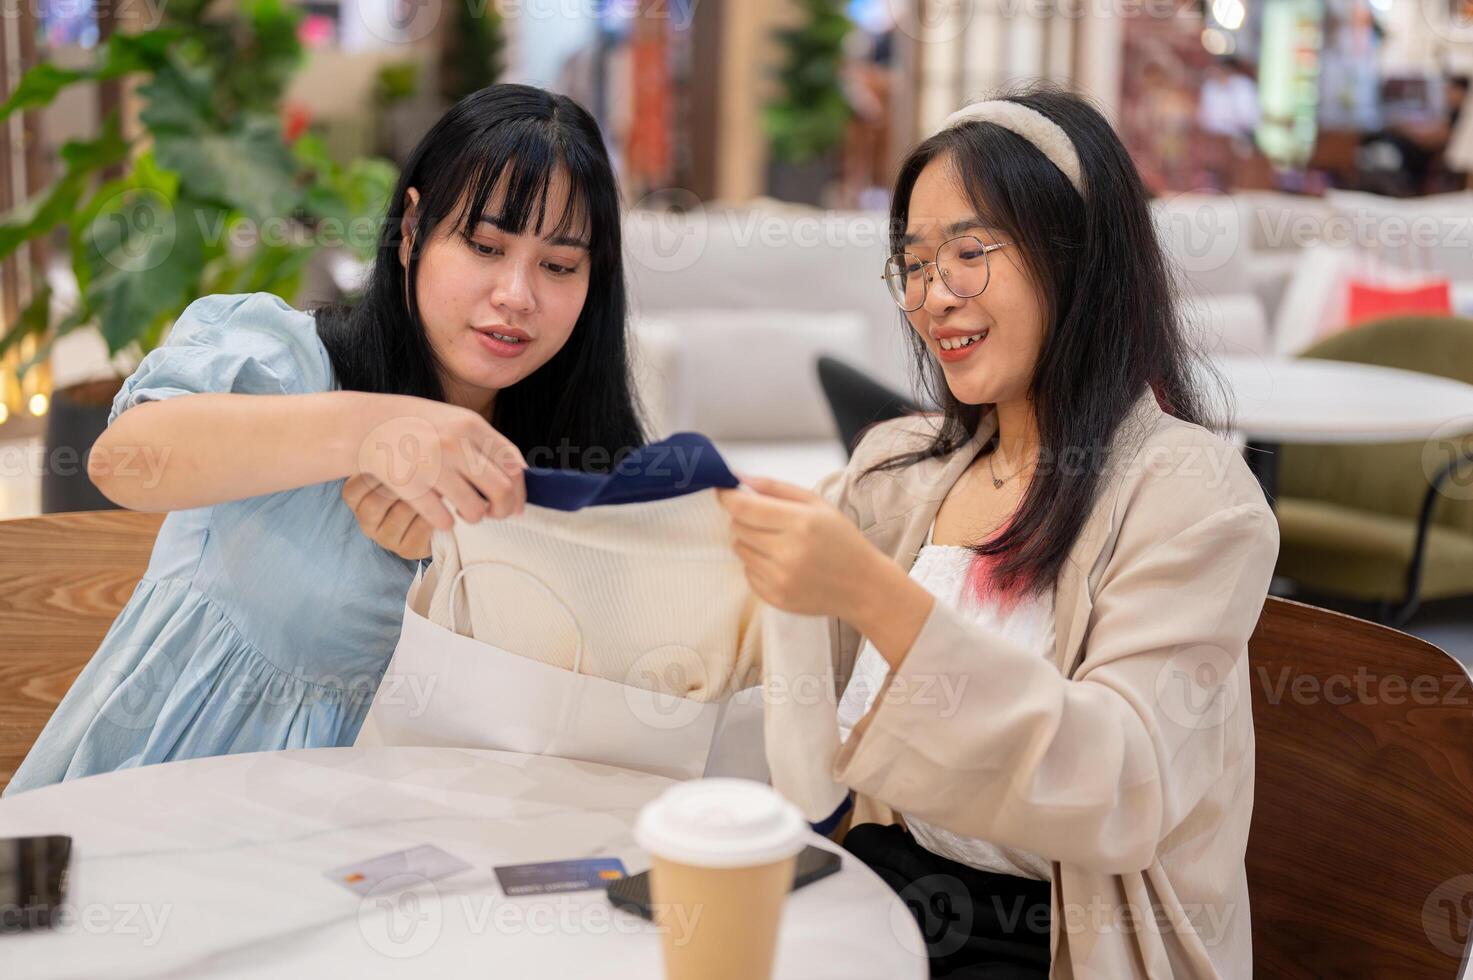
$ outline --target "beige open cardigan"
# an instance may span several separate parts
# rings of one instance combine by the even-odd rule
[[[908,653],[842,748],[833,741],[829,717],[796,698],[767,706],[767,741],[774,785],[815,807],[828,802],[824,782],[856,793],[856,820],[893,821],[897,810],[976,838],[1034,852],[1053,860],[1052,978],[1250,978],[1251,936],[1244,858],[1252,810],[1254,751],[1246,645],[1263,605],[1278,550],[1276,519],[1235,446],[1208,431],[1164,414],[1148,392],[1132,408],[1105,466],[1098,497],[1055,585],[1056,644],[1051,661],[999,639],[938,602]],[[866,468],[900,450],[920,447],[934,430],[935,417],[913,417],[884,423],[868,433],[847,468],[819,488],[880,549],[908,569],[948,491],[995,429],[989,412],[973,439],[947,456],[857,479]],[[847,683],[862,639],[846,622],[811,620],[827,633],[836,693]],[[816,645],[800,617],[778,618],[763,643]],[[942,683],[960,697],[939,698]]]

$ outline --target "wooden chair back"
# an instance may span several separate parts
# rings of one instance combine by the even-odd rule
[[[0,789],[4,788],[58,704],[89,659],[146,570],[163,514],[97,510],[0,521]]]
[[[1473,915],[1473,691],[1467,670],[1444,650],[1394,629],[1307,605],[1270,597],[1250,642],[1256,757],[1255,801],[1247,858],[1256,976],[1287,980],[1339,977],[1459,978]]]

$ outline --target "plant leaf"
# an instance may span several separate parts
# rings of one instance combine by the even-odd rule
[[[121,136],[115,118],[110,118],[102,135],[95,140],[86,142],[70,141],[62,148],[61,154],[67,169],[49,188],[14,209],[0,221],[0,259],[9,256],[23,243],[43,234],[73,215],[92,172],[126,158],[128,146]]]
[[[30,302],[20,312],[14,324],[0,339],[0,356],[29,336],[38,336],[45,333],[49,325],[51,290],[44,276],[36,275],[33,281],[38,285]]]
[[[145,103],[140,113],[140,120],[151,132],[203,132],[217,126],[213,102],[213,78],[207,66],[187,64],[180,56],[172,56],[154,75],[152,79],[138,88],[138,93]]]
[[[225,132],[204,132],[170,128],[156,131],[154,152],[160,165],[179,174],[182,191],[201,200],[221,202],[258,220],[287,217],[299,206],[301,195],[294,182],[295,166],[274,119],[246,116]]]
[[[165,64],[171,47],[183,37],[179,30],[168,28],[159,28],[139,33],[114,33],[108,37],[102,65],[92,74],[95,80],[107,80],[137,71],[156,70]]]
[[[316,219],[320,242],[343,245],[359,256],[368,259],[377,249],[381,220],[398,175],[397,168],[390,162],[376,158],[356,158],[344,169],[329,160],[318,156],[310,147],[308,153],[298,159],[313,161],[315,179],[303,192],[302,207],[309,219]]]
[[[112,355],[146,335],[160,317],[182,310],[206,265],[206,250],[196,213],[214,210],[208,203],[181,198],[173,204],[172,212],[163,209],[156,191],[140,190],[137,197],[122,200],[114,209],[102,211],[92,227],[102,232],[94,243],[103,259],[86,290],[87,303],[99,313],[99,327]]]
[[[17,110],[25,110],[48,105],[61,90],[74,83],[91,76],[87,71],[63,69],[44,61],[34,66],[23,75],[15,91],[0,107],[0,119],[4,119]]]
[[[86,141],[70,140],[63,144],[59,154],[69,171],[84,170],[88,172],[108,166],[123,160],[129,151],[129,143],[123,138],[116,112],[104,121],[102,133],[94,140]]]
[[[86,325],[87,317],[81,308],[66,316],[45,338],[38,346],[33,356],[17,365],[17,377],[23,379],[31,369],[48,359],[56,342],[76,329]]]
[[[139,34],[114,34],[108,38],[98,63],[87,69],[65,69],[44,61],[26,72],[9,98],[0,104],[0,122],[14,112],[42,107],[50,104],[61,90],[81,80],[107,80],[137,71],[149,70],[162,63],[169,46],[179,39],[178,31],[156,30]]]

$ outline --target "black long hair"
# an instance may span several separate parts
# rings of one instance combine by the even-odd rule
[[[891,252],[902,251],[912,190],[923,169],[934,160],[950,160],[980,221],[1003,232],[1014,245],[1044,304],[1046,333],[1030,387],[1039,434],[1039,465],[1022,501],[1004,528],[971,548],[991,580],[987,591],[1015,597],[1051,588],[1099,493],[1104,463],[1132,406],[1149,387],[1166,411],[1189,422],[1208,424],[1195,372],[1204,369],[1180,327],[1175,274],[1165,259],[1149,209],[1148,196],[1131,158],[1103,116],[1084,98],[1049,86],[1033,85],[996,96],[1030,107],[1058,124],[1073,142],[1081,165],[1083,194],[1029,141],[993,123],[972,122],[941,131],[916,147],[900,166],[891,209]],[[956,399],[922,339],[907,326],[917,380],[944,417],[936,435],[924,448],[884,460],[866,472],[894,469],[950,453],[970,440],[991,405],[966,405]]]
[[[595,121],[586,110],[567,97],[524,85],[496,84],[470,94],[450,108],[416,146],[403,169],[389,203],[372,269],[360,300],[316,310],[318,329],[342,388],[446,400],[439,365],[421,321],[414,286],[423,249],[441,220],[464,200],[464,212],[456,216],[462,236],[470,237],[495,187],[504,187],[500,226],[514,235],[543,224],[552,174],[562,169],[571,187],[569,205],[545,235],[562,234],[586,219],[591,229],[589,287],[583,309],[566,344],[533,374],[497,394],[489,421],[530,460],[548,450],[580,469],[606,469],[645,441],[631,379],[618,192],[613,170]],[[407,188],[420,191],[407,274],[399,255]]]

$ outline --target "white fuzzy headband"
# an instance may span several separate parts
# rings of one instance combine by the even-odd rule
[[[969,122],[989,122],[1007,129],[1029,141],[1065,175],[1078,193],[1084,195],[1080,162],[1074,145],[1063,129],[1041,113],[1019,103],[1007,100],[990,100],[968,105],[948,116],[939,128],[938,132]]]

